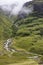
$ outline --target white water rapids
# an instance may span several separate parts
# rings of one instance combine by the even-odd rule
[[[15,50],[10,48],[11,44],[12,44],[12,40],[10,39],[8,39],[4,44],[4,49],[10,52],[10,51],[15,52]]]

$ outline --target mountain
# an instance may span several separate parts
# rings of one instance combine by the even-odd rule
[[[36,3],[31,2],[27,2],[23,4],[25,5],[22,6],[22,8],[17,16],[18,17],[14,16],[11,17],[5,15],[7,14],[4,14],[4,12],[7,13],[4,11],[3,10],[0,6],[0,65],[43,65],[43,17],[40,16],[43,14],[39,14],[39,11],[37,14],[36,10],[37,12],[38,10],[38,8],[41,9],[42,6],[42,10],[43,9],[42,5],[40,8],[39,6],[41,6],[35,2]],[[33,6],[34,5],[36,4],[37,6],[34,6],[35,7],[39,7],[37,8],[37,10],[33,9]],[[5,45],[7,49],[11,51],[7,51],[4,47]],[[10,38],[11,40],[10,44],[8,43],[9,41]],[[13,6],[12,7],[13,9]]]
[[[26,14],[25,12],[18,15],[18,17],[17,17],[18,19],[16,20],[16,22],[14,21],[14,23],[10,22],[10,19],[5,16],[2,15],[2,16],[0,16],[0,20],[2,23],[0,23],[1,24],[1,27],[0,28],[2,27],[3,32],[1,31],[1,34],[0,34],[1,37],[3,35],[6,33],[6,37],[5,38],[8,36],[8,39],[11,35],[8,34],[13,34],[13,38],[15,36],[15,37],[20,37],[20,40],[21,38],[25,38],[24,40],[27,38],[27,40],[25,42],[27,42],[28,44],[26,44],[26,45],[24,44],[24,42],[22,42],[24,44],[23,47],[22,47],[22,43],[21,46],[19,46],[19,42],[18,42],[18,45],[19,47],[23,48],[29,51],[35,52],[39,54],[43,54],[42,50],[43,51],[43,48],[41,46],[38,46],[38,44],[41,44],[42,45],[42,43],[41,43],[41,38],[43,40],[43,18],[41,17],[36,16],[35,13],[32,13],[29,15],[25,17]],[[28,7],[32,7],[32,6],[30,6],[31,5],[31,2],[28,3],[28,2],[23,5],[24,8],[26,8],[27,7],[28,8]],[[28,45],[29,43],[31,43],[31,45],[30,46],[31,48],[29,48],[26,45],[28,45],[29,46],[29,45]],[[39,50],[41,50],[41,52],[38,52]],[[37,49],[35,49],[38,46],[38,48]],[[31,38],[33,41],[30,40]],[[38,42],[40,40],[40,43]],[[9,27],[11,26],[12,28]],[[27,5],[27,3],[29,4]],[[5,23],[3,24],[3,22]],[[6,26],[8,24],[8,26]],[[35,45],[34,43],[36,43]],[[6,22],[6,21],[8,21]],[[4,31],[4,30],[6,30]],[[8,31],[6,32],[6,31]],[[4,32],[4,34],[3,33]],[[31,45],[33,45],[31,46]],[[5,24],[5,25],[4,25]],[[6,27],[5,26],[6,26]],[[4,28],[4,29],[3,29]],[[0,29],[1,30],[1,29]],[[42,37],[42,38],[41,37]],[[30,38],[30,39],[29,39]],[[29,39],[29,40],[28,39]],[[22,41],[22,40],[21,40]],[[27,41],[28,41],[28,42]],[[43,41],[42,41],[43,42]],[[21,43],[21,42],[20,42]],[[25,46],[24,45],[25,45]],[[36,46],[36,47],[35,46]],[[40,49],[39,49],[40,48]],[[33,50],[32,50],[33,49]]]
[[[24,3],[24,4],[21,10],[18,15],[19,16],[22,18],[24,18],[29,15],[29,14],[33,12],[33,7],[31,3],[33,2],[32,1],[28,2]]]

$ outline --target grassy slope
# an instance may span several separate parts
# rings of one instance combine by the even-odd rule
[[[19,63],[11,64],[8,65],[38,65],[35,61],[31,60],[27,60],[27,61]]]
[[[41,29],[43,28],[43,18],[37,18],[37,17],[33,17],[32,15],[31,17],[28,17],[27,18],[17,22],[19,24],[19,28],[18,31],[16,32],[16,35],[15,38],[13,38],[14,40],[13,40],[13,44],[12,47],[20,50],[20,49],[22,50],[23,49],[23,50],[29,51],[29,52],[31,51],[33,53],[33,52],[37,54],[38,53],[38,54],[43,54],[43,34],[41,32],[43,32]],[[9,36],[9,28],[11,32],[10,26],[12,26],[11,22],[10,23],[8,19],[6,19],[7,18],[2,16],[0,17],[0,22],[1,24],[0,24],[0,27],[1,29],[0,29],[0,32],[1,34],[0,35],[1,37],[0,37],[1,39],[0,40],[1,42],[0,42],[0,48],[2,52],[4,52],[4,55],[3,55],[2,56],[0,55],[0,65],[10,65],[11,64],[11,65],[18,65],[19,64],[19,65],[32,65],[33,64],[33,65],[38,65],[38,63],[34,60],[33,59],[28,59],[28,57],[33,56],[34,54],[32,55],[32,54],[25,54],[24,51],[21,52],[17,52],[17,53],[11,54],[10,52],[5,52],[5,50],[3,51],[3,41],[2,41],[4,39],[3,32],[5,33],[4,29],[6,28],[7,29],[7,33],[6,34],[7,35],[8,32],[8,37],[7,38],[9,38],[10,36]],[[25,64],[24,61],[25,61]],[[17,64],[14,64],[17,63]],[[5,37],[6,38],[6,36]],[[18,63],[18,62],[20,62]],[[3,22],[4,22],[4,23]],[[40,34],[41,33],[41,34]],[[5,35],[5,34],[4,34]],[[28,59],[28,60],[27,60]],[[32,62],[32,63],[31,62]]]
[[[37,17],[31,16],[29,17],[28,17],[24,19],[17,22],[19,26],[17,27],[19,28],[17,32],[16,33],[15,39],[13,41],[13,46],[12,44],[13,48],[20,49],[18,50],[22,49],[36,54],[41,55],[42,55],[43,58],[43,18],[38,17],[36,16]],[[29,56],[27,55],[26,55],[27,57]],[[30,62],[30,64],[30,65],[32,64]],[[15,65],[17,65],[16,63]],[[34,63],[33,65],[35,65]],[[31,55],[30,54],[30,56],[31,56]],[[43,59],[42,60],[43,62]],[[39,62],[40,62],[40,61],[39,60]],[[12,63],[12,65],[13,65],[13,64]],[[25,65],[25,64],[24,63],[24,65]],[[27,65],[27,64],[26,63],[26,65]],[[36,65],[37,65],[37,64],[36,63]],[[28,65],[29,65],[29,64],[28,64]]]
[[[10,37],[12,33],[10,32],[12,32],[11,28],[12,24],[10,20],[5,16],[4,15],[0,15],[0,50],[2,50],[3,46],[4,41],[5,43],[5,39],[11,38]]]
[[[16,44],[13,44],[18,47],[26,50],[29,51],[36,53],[41,54],[43,55],[43,18],[36,17],[32,16],[29,17],[20,21],[18,21],[19,27],[19,28],[16,34]]]

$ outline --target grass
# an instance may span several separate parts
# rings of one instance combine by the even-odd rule
[[[25,61],[21,63],[9,64],[10,65],[38,65],[38,63],[32,60],[29,60]]]
[[[31,36],[23,37],[19,37],[15,40],[13,40],[17,43],[13,43],[13,48],[15,46],[19,48],[26,49],[24,50],[30,51],[35,53],[42,54],[43,56],[43,36],[42,39],[40,35],[35,35],[37,36],[33,35]]]
[[[30,56],[26,54],[23,53],[25,52],[18,52],[20,53],[15,53],[11,55],[12,54],[7,54],[6,56],[6,54],[2,56],[0,56],[0,64],[3,65],[8,65],[12,64],[10,65],[20,64],[24,64],[24,65],[28,64],[29,65],[30,64],[31,65],[31,64],[35,65],[33,64],[38,65],[38,64],[35,60],[26,58]]]

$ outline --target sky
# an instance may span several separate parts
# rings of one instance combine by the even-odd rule
[[[24,3],[26,2],[33,1],[31,0],[0,0],[0,4],[1,6],[4,5],[8,5],[10,6],[3,6],[4,11],[5,10],[9,10],[10,12],[11,8],[10,5],[14,4],[16,5],[13,10],[12,13],[13,15],[13,13],[18,14],[18,13],[21,9]]]

